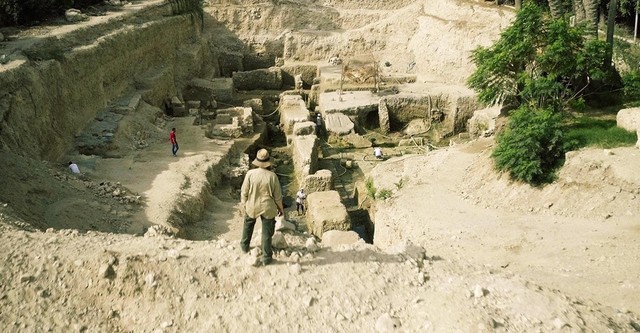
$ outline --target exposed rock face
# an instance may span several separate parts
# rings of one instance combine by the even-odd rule
[[[324,191],[309,194],[307,198],[308,207],[306,217],[308,228],[315,236],[322,237],[325,232],[332,230],[339,230],[346,231],[350,230],[350,220],[346,208],[341,202],[340,197],[337,191]]]
[[[32,49],[41,49],[41,44],[51,40],[51,52],[29,53],[42,61],[22,63],[3,71],[0,77],[0,117],[3,121],[0,125],[0,142],[5,147],[31,155],[38,159],[55,160],[67,151],[73,134],[78,133],[99,114],[104,111],[109,101],[116,100],[132,88],[144,89],[143,98],[151,98],[146,102],[155,103],[176,93],[176,82],[187,82],[188,78],[216,71],[217,62],[212,47],[205,38],[194,37],[194,26],[188,17],[172,16],[156,21],[152,24],[137,24],[135,29],[121,29],[109,34],[109,38],[97,38],[105,33],[105,27],[89,28],[83,32],[83,38],[62,40],[47,38],[36,41]],[[182,57],[182,47],[186,42],[204,45],[196,55],[198,66]],[[158,85],[155,90],[146,90],[144,83],[156,75],[174,78],[163,85]],[[64,54],[66,61],[60,61],[61,52],[71,46],[72,50]],[[136,22],[145,19],[145,13],[136,16]],[[51,89],[51,87],[64,87],[64,89]],[[29,87],[17,89],[11,87]]]
[[[307,175],[304,179],[304,187],[306,192],[309,193],[333,190],[333,179],[332,174],[330,170],[322,169],[313,174]]]
[[[117,148],[114,145],[114,137],[117,130],[119,121],[123,118],[123,115],[109,111],[105,111],[96,116],[95,121],[91,123],[87,129],[76,139],[76,147],[81,154],[88,155],[107,155],[108,152]]]
[[[309,112],[306,107],[305,104],[300,95],[282,95],[280,101],[280,113],[281,111],[280,121],[286,134],[292,134],[294,124],[298,122],[305,122],[309,120]]]
[[[270,90],[279,90],[282,86],[282,70],[278,67],[272,67],[267,69],[260,69],[249,71],[239,72],[235,72],[232,74],[234,86],[240,90],[255,90],[259,89]]]
[[[638,140],[636,144],[636,147],[640,148],[640,108],[629,108],[627,109],[623,109],[619,111],[616,118],[617,122],[617,126],[625,129],[629,131],[635,131],[638,137]]]

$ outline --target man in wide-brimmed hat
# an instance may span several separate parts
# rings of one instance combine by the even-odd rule
[[[245,219],[241,244],[241,248],[245,253],[249,251],[250,244],[257,217],[261,217],[262,225],[262,244],[263,256],[262,261],[265,266],[272,262],[272,237],[275,231],[275,216],[283,214],[282,195],[280,184],[276,174],[268,169],[271,165],[269,153],[266,149],[260,149],[252,163],[256,168],[248,171],[244,179],[241,189],[241,206],[244,210]]]

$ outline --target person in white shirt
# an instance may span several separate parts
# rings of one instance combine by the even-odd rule
[[[71,172],[75,174],[80,174],[80,171],[78,165],[75,163],[70,161],[68,164],[68,166]]]
[[[306,193],[305,193],[303,188],[302,188],[297,192],[296,197],[296,205],[297,213],[300,214],[302,212],[303,215],[305,210],[304,207],[304,201],[306,198]]]
[[[378,159],[383,159],[383,156],[382,151],[380,147],[375,147],[374,150],[374,156]]]

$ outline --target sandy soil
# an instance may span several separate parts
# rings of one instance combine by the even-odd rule
[[[626,166],[637,165],[640,152],[633,148],[620,148],[605,152],[600,149],[585,150],[571,154],[556,183],[540,189],[512,183],[503,175],[495,175],[488,154],[493,142],[485,139],[466,146],[435,151],[425,156],[412,156],[393,159],[377,167],[372,173],[377,187],[391,189],[395,192],[392,198],[384,202],[376,202],[376,244],[383,247],[400,239],[409,239],[424,246],[431,253],[483,266],[492,271],[512,272],[526,279],[574,296],[585,297],[622,310],[640,311],[640,303],[636,295],[640,289],[640,242],[638,238],[640,230],[640,212],[637,195],[638,185],[637,176],[626,177]],[[590,175],[585,169],[595,164],[603,166]],[[399,190],[396,185],[401,179],[404,185]],[[623,171],[616,173],[608,172],[613,168]]]

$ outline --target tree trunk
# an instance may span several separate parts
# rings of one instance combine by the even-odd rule
[[[573,0],[573,7],[575,15],[575,24],[579,24],[585,21],[586,15],[585,9],[584,5],[583,0]]]
[[[588,30],[588,31],[593,37],[597,39],[598,37],[598,0],[584,0],[584,5]]]
[[[558,18],[562,16],[564,13],[562,2],[562,0],[548,0],[551,16],[554,18]]]
[[[607,51],[605,59],[605,66],[610,69],[612,64],[612,60],[614,37],[615,21],[617,10],[617,0],[610,0],[607,21],[607,32],[606,37],[607,47]]]

